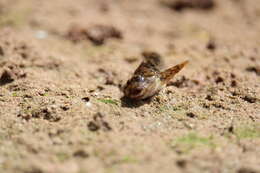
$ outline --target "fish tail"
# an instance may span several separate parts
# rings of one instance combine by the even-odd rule
[[[184,62],[170,68],[160,73],[161,77],[161,81],[166,84],[181,70],[184,66],[188,64],[189,61],[187,60],[188,61],[184,61]]]

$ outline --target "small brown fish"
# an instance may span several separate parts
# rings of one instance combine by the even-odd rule
[[[145,99],[151,97],[160,91],[188,62],[189,61],[185,61],[182,63],[165,70],[166,71],[160,72],[159,67],[162,64],[160,55],[154,52],[144,52],[143,55],[145,59],[139,66],[135,71],[132,78],[128,80],[126,84],[123,89],[124,95],[129,98],[137,100]]]

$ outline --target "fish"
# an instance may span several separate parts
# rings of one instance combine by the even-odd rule
[[[155,95],[159,93],[170,81],[181,69],[188,64],[188,60],[174,66],[163,71],[160,71],[160,68],[163,64],[161,56],[158,53],[154,52],[143,52],[142,54],[144,58],[144,59],[141,63],[137,68],[130,79],[127,81],[123,88],[123,92],[125,97],[136,100],[142,100],[153,97]]]

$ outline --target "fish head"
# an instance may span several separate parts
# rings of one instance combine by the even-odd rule
[[[130,80],[128,80],[123,90],[125,96],[132,99],[138,100],[145,99],[152,96],[158,92],[160,90],[161,86],[161,82],[159,77],[155,75],[151,76],[134,75]]]

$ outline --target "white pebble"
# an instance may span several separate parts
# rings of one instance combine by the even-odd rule
[[[93,106],[92,105],[92,103],[88,102],[86,102],[86,106],[89,107]]]
[[[36,30],[35,36],[36,38],[41,39],[45,39],[48,35],[48,33],[46,31],[42,30],[38,30],[37,32]]]

